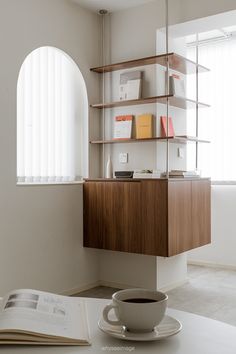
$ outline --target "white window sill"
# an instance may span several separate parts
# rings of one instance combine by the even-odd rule
[[[236,185],[236,181],[211,181],[211,185]]]
[[[69,185],[79,185],[84,183],[84,180],[79,180],[81,181],[61,182],[18,182],[17,181],[16,186],[25,186],[23,187],[30,186],[48,186]]]

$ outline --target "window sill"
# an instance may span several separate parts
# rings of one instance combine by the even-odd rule
[[[79,185],[84,183],[84,180],[79,180],[81,181],[61,182],[18,182],[17,181],[16,186],[22,187],[21,186],[27,187],[28,186],[41,186],[43,187],[48,186],[69,185]]]
[[[215,186],[219,185],[217,186],[223,185],[221,186],[228,185],[236,185],[236,181],[211,181],[211,185],[217,185]]]

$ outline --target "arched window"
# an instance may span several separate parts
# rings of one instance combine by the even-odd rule
[[[67,54],[57,48],[49,47],[42,47],[35,50],[28,55],[23,63],[19,74],[17,90],[17,182],[38,183],[71,182],[81,178],[86,172],[87,159],[88,107],[87,93],[85,83],[79,68]]]

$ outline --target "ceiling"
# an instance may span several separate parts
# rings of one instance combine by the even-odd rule
[[[95,12],[97,12],[101,9],[105,9],[109,11],[107,12],[112,12],[134,7],[154,1],[155,0],[73,0],[73,2],[75,2],[84,7]]]

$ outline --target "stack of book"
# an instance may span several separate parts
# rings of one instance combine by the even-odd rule
[[[181,170],[171,170],[169,173],[169,177],[172,178],[200,178],[200,171],[195,170],[191,171]],[[163,172],[162,177],[165,177],[166,175],[166,173],[164,173]]]
[[[144,179],[150,179],[161,178],[161,171],[157,170],[135,170],[133,176],[133,178]]]

